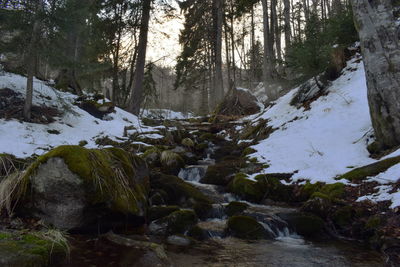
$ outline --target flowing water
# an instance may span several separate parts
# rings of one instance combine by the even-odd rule
[[[334,241],[314,242],[308,241],[290,230],[287,225],[277,214],[297,211],[293,208],[269,205],[259,205],[243,201],[250,206],[244,212],[258,220],[271,235],[272,240],[263,240],[251,241],[239,239],[232,237],[224,237],[227,217],[224,212],[224,208],[230,201],[239,200],[235,196],[224,192],[222,187],[218,186],[198,183],[203,176],[204,165],[186,167],[180,171],[179,177],[190,183],[207,195],[218,204],[214,204],[209,219],[201,222],[197,225],[207,231],[210,238],[198,246],[182,251],[169,250],[168,252],[173,266],[236,266],[240,267],[255,266],[308,266],[354,266],[358,267],[371,266],[384,266],[380,254],[370,250],[355,242]]]
[[[323,242],[308,241],[289,229],[288,225],[276,214],[283,213],[292,213],[297,211],[293,208],[274,205],[259,205],[243,201],[249,206],[244,213],[257,219],[269,233],[271,239],[250,241],[227,236],[225,232],[227,219],[225,212],[225,206],[232,201],[242,201],[235,196],[225,192],[224,187],[199,183],[208,168],[206,167],[214,163],[209,155],[206,159],[199,161],[199,165],[189,166],[180,171],[179,177],[190,183],[201,191],[214,201],[209,218],[198,223],[198,226],[207,232],[209,238],[196,244],[185,247],[170,245],[165,245],[167,254],[170,262],[165,265],[157,261],[153,262],[154,258],[146,252],[137,248],[129,248],[107,242],[100,238],[89,239],[80,237],[74,241],[74,246],[79,248],[72,255],[71,260],[62,267],[97,266],[145,267],[160,266],[173,266],[180,267],[201,266],[218,267],[222,266],[233,267],[267,266],[278,267],[310,267],[329,266],[336,267],[347,266],[364,267],[384,265],[381,255],[364,247],[360,243],[328,240]],[[157,242],[161,240],[151,240]]]

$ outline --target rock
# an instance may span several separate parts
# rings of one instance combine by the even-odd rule
[[[223,101],[219,104],[215,113],[216,115],[235,116],[249,115],[257,113],[261,111],[262,104],[258,102],[257,98],[248,90],[240,88],[234,88],[228,92]]]
[[[166,194],[166,200],[168,204],[174,204],[179,205],[184,207],[188,207],[192,206],[195,202],[200,202],[213,203],[210,199],[199,190],[192,185],[184,181],[176,176],[170,175],[166,175],[162,173],[152,173],[150,177],[151,179],[151,187],[156,190],[163,190]]]
[[[308,80],[308,81],[301,85],[298,91],[297,92],[293,97],[290,103],[290,105],[294,106],[298,108],[304,106],[308,109],[311,102],[312,102],[321,96],[326,94],[326,89],[329,87],[325,85],[327,84],[323,84],[320,77],[316,77],[318,78]]]
[[[179,173],[180,169],[184,167],[185,163],[182,157],[178,154],[174,152],[167,150],[161,153],[160,159],[162,167],[165,173],[176,175]]]
[[[291,228],[297,233],[305,237],[316,237],[322,234],[324,229],[324,221],[319,217],[315,215],[308,213],[282,213],[277,215],[288,223]]]
[[[258,222],[253,218],[248,216],[233,216],[228,219],[227,224],[227,229],[229,233],[236,237],[246,239],[262,239],[266,238],[266,233],[264,227]]]
[[[179,208],[178,206],[151,206],[148,212],[148,217],[149,221],[153,221],[164,217],[167,216],[173,212],[174,212],[180,209]]]
[[[246,175],[242,173],[238,173],[228,186],[229,191],[247,200],[258,202],[263,198],[264,194],[260,187],[258,186],[257,182],[253,181],[254,180],[247,179]]]
[[[190,245],[191,244],[191,240],[183,236],[174,235],[167,237],[167,243],[171,245],[186,247]]]
[[[132,217],[143,217],[147,208],[147,198],[149,190],[149,179],[147,165],[140,158],[120,149],[110,148],[101,150],[97,149],[88,149],[78,146],[60,146],[37,159],[27,170],[24,179],[31,187],[29,194],[25,193],[30,199],[33,213],[46,223],[65,230],[80,228],[96,222],[99,217]]]
[[[400,156],[389,158],[388,158],[375,163],[371,164],[358,168],[357,168],[338,177],[337,179],[346,179],[353,182],[359,182],[365,179],[370,176],[375,176],[382,172],[386,171],[386,170],[395,165],[400,163]]]
[[[206,202],[196,202],[193,207],[196,214],[200,219],[205,219],[210,218],[213,207],[210,203]]]
[[[234,160],[226,160],[218,163],[214,165],[209,166],[204,176],[200,181],[201,183],[219,185],[225,186],[229,184],[229,182],[234,178],[233,174],[237,172],[242,166],[245,166],[245,162],[241,159],[236,159]]]
[[[94,95],[87,95],[81,96],[75,100],[75,105],[84,110],[93,116],[99,119],[105,119],[105,115],[115,112],[115,105],[111,102],[106,102],[106,99],[101,95],[98,94]]]
[[[232,216],[237,215],[241,213],[246,210],[249,206],[249,205],[243,202],[233,201],[232,200],[225,208],[225,212],[228,216]]]
[[[323,218],[328,218],[326,217],[330,214],[332,207],[332,203],[329,199],[325,198],[315,197],[308,200],[304,203],[303,204],[301,208],[301,211],[315,214]]]
[[[176,234],[178,233],[183,234],[187,231],[191,229],[197,222],[198,218],[194,211],[190,210],[181,210],[171,213],[167,218],[166,216],[167,225],[167,229],[168,233],[172,234]]]
[[[183,143],[181,144],[188,148],[194,148],[195,146],[195,144],[193,140],[189,138],[184,138],[181,143]]]
[[[55,231],[51,230],[52,231],[44,232],[0,232],[0,265],[6,267],[20,267],[43,266],[52,266],[62,261],[67,255],[68,248],[67,247],[67,241],[64,239],[59,239],[56,243],[50,238]]]
[[[150,166],[160,166],[161,162],[160,161],[161,151],[156,147],[151,147],[147,149],[141,156]]]
[[[263,196],[268,199],[275,201],[288,202],[292,199],[293,192],[293,188],[291,186],[282,184],[279,178],[274,177],[267,175],[259,175],[254,178],[257,182],[257,187],[263,192]]]
[[[128,257],[122,260],[123,263],[122,266],[138,266],[142,267],[149,266],[147,267],[158,266],[170,266],[169,259],[165,251],[163,246],[158,244],[146,241],[136,240],[123,236],[117,235],[111,232],[109,232],[103,236],[106,239],[111,242],[122,246],[131,247],[142,250],[144,252],[141,257],[137,258],[136,252],[131,255],[136,257],[132,258],[127,255]]]

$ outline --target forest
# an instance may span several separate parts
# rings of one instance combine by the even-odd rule
[[[0,266],[28,266],[328,266],[400,266],[400,2],[395,0],[38,0],[0,0]]]

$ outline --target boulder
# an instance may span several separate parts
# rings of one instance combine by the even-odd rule
[[[106,218],[130,218],[134,220],[142,221],[147,209],[147,199],[149,191],[149,177],[146,163],[140,158],[121,149],[111,148],[101,150],[97,149],[88,149],[78,146],[60,146],[37,159],[25,172],[24,183],[27,189],[24,195],[25,199],[29,200],[28,211],[40,218],[46,223],[65,230],[81,228],[97,222],[101,217]]]
[[[68,247],[67,242],[64,238],[52,239],[53,235],[57,231],[51,230],[44,232],[28,232],[24,231],[18,232],[19,231],[9,232],[0,232],[0,266],[11,267],[49,266],[53,266],[62,261],[67,255]]]
[[[222,103],[219,104],[216,111],[216,115],[237,116],[249,115],[257,113],[261,111],[262,104],[258,102],[257,98],[248,90],[240,88],[233,88],[225,97]]]
[[[246,239],[262,239],[266,238],[266,232],[264,227],[258,222],[254,218],[247,216],[233,216],[228,219],[227,224],[228,233],[231,234],[236,237]]]

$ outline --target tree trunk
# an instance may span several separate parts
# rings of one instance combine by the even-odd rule
[[[352,4],[355,23],[359,33],[365,68],[368,91],[368,98],[371,117],[377,143],[380,149],[387,149],[400,145],[400,46],[398,33],[394,16],[391,0],[378,0],[372,1],[356,0],[352,0]]]
[[[33,23],[32,36],[28,47],[27,58],[27,79],[26,94],[23,113],[24,119],[28,122],[31,118],[32,101],[33,95],[33,80],[35,72],[36,61],[37,57],[37,41],[39,33],[40,27],[40,22],[39,17],[36,13],[36,17]],[[37,0],[35,4],[35,13],[39,12],[40,4],[41,6],[40,0]]]
[[[216,8],[216,21],[215,25],[216,35],[214,57],[215,55],[215,75],[214,80],[215,102],[214,104],[221,102],[224,96],[223,80],[222,71],[222,36],[223,14],[223,0],[213,0]]]
[[[263,33],[264,46],[263,69],[263,82],[266,93],[270,102],[276,99],[276,95],[274,90],[272,90],[271,82],[273,81],[273,74],[272,57],[270,49],[271,46],[270,41],[270,33],[269,20],[267,0],[262,0],[263,16]]]
[[[140,107],[143,101],[143,84],[145,64],[146,56],[147,44],[149,25],[151,4],[151,0],[143,0],[143,10],[140,29],[137,59],[135,69],[133,86],[131,96],[128,107],[128,111],[138,116],[140,112]]]
[[[290,0],[284,0],[284,21],[285,43],[285,48],[287,52],[288,47],[290,47],[291,39],[291,34],[290,9]]]

